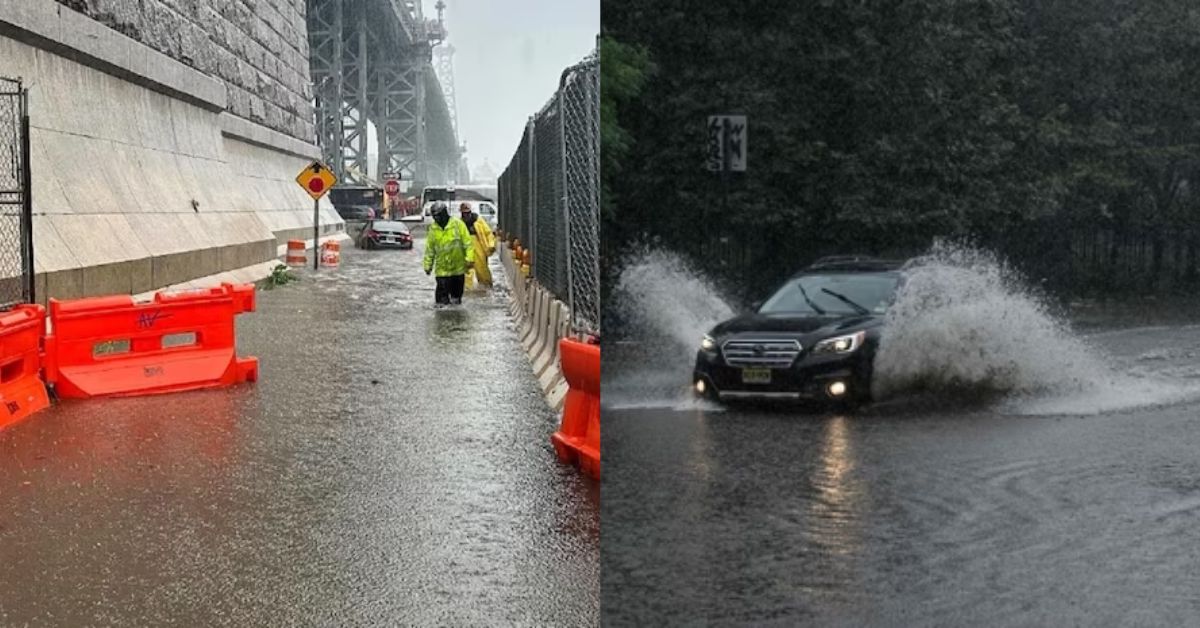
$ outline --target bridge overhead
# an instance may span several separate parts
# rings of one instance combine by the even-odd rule
[[[365,182],[371,171],[368,153],[378,153],[377,172],[402,172],[402,179],[415,185],[453,183],[461,153],[452,118],[432,64],[432,49],[446,38],[441,16],[435,20],[424,17],[419,0],[306,0],[311,71],[316,105],[317,135],[323,156],[342,181]],[[369,147],[371,125],[375,131],[376,150]]]

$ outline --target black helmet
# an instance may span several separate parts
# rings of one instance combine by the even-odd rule
[[[431,215],[436,216],[440,214],[444,214],[448,216],[449,212],[447,205],[439,202],[434,204],[431,210]]]

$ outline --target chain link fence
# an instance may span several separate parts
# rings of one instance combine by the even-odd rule
[[[531,250],[533,261],[531,272],[538,283],[570,306],[574,330],[584,333],[600,334],[599,231],[600,184],[599,179],[600,139],[600,62],[597,50],[580,63],[566,69],[562,75],[559,89],[542,110],[530,119],[519,147],[499,180],[500,228],[518,239]]]
[[[15,304],[33,301],[33,278],[29,162],[29,135],[27,108],[27,93],[20,81],[0,77],[0,309],[9,309]]]

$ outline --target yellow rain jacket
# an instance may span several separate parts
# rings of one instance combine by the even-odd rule
[[[493,282],[488,263],[488,258],[495,252],[496,244],[495,237],[486,221],[477,216],[474,222],[475,233],[473,237],[474,269],[475,278],[482,284],[486,286],[491,286]]]
[[[459,218],[451,217],[444,229],[435,222],[430,224],[426,237],[423,263],[425,272],[434,270],[437,277],[464,275],[468,267],[474,265],[474,249],[471,236],[465,224]]]

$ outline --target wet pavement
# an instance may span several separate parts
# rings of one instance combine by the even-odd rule
[[[500,293],[467,296],[460,310],[433,309],[433,280],[421,273],[419,240],[415,251],[363,252],[344,245],[340,270],[300,271],[301,282],[258,292],[258,310],[238,319],[239,353],[260,358],[260,382],[230,389],[143,398],[62,403],[0,435],[0,626],[93,625],[196,626],[595,625],[599,617],[599,488],[555,459],[549,440],[558,419],[542,400]]]
[[[1150,397],[1141,405],[1087,414],[1031,414],[1006,411],[994,400],[899,398],[848,416],[794,408],[729,408],[641,393],[634,382],[646,381],[637,351],[613,352],[606,346],[605,374],[602,595],[603,625],[796,625],[871,626],[1194,625],[1200,609],[1200,405],[1193,400],[1158,407]],[[1183,325],[1114,328],[1089,336],[1121,371],[1195,390],[1200,382],[1200,327]]]

